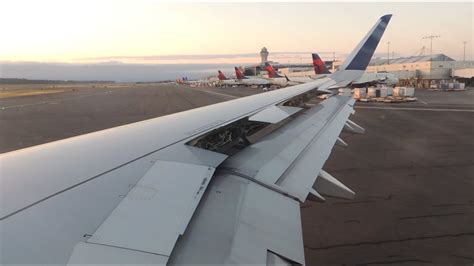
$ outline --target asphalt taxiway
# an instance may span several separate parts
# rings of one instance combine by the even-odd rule
[[[419,91],[415,94],[420,100],[416,103],[396,104],[356,103],[356,113],[351,119],[365,128],[367,132],[363,135],[343,133],[340,137],[348,143],[348,147],[335,147],[324,169],[356,192],[355,200],[328,199],[325,203],[307,202],[301,205],[306,261],[308,265],[323,264],[415,264],[429,263],[454,264],[474,264],[474,90],[459,92]],[[130,84],[116,87],[83,87],[58,93],[0,99],[0,152],[5,152],[190,109],[261,92],[251,88],[191,88],[184,86],[153,84]]]
[[[83,86],[65,89],[63,93],[44,94],[25,97],[16,97],[0,99],[0,152],[4,152],[96,131],[143,120],[232,99],[243,96],[249,95],[257,91],[246,88],[241,89],[231,88],[223,92],[217,89],[199,90],[181,86],[148,84],[128,84],[123,86],[102,85],[98,86]]]

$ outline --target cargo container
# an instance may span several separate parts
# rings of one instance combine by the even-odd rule
[[[356,99],[361,99],[365,98],[367,94],[366,93],[366,89],[364,88],[355,88],[353,91],[353,98]]]
[[[393,96],[398,97],[404,97],[405,95],[405,87],[395,87],[393,90]]]
[[[376,97],[376,88],[374,87],[369,87],[367,93],[367,97]]]
[[[414,96],[415,92],[415,88],[413,87],[405,87],[404,96],[406,97],[410,97]]]

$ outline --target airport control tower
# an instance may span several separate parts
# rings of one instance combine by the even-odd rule
[[[261,59],[261,63],[262,65],[266,62],[268,61],[268,57],[269,53],[266,47],[263,47],[260,52]]]

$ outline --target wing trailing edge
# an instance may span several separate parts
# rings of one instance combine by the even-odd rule
[[[346,124],[349,116],[353,111],[354,100],[348,97],[340,96],[334,96],[322,102],[316,107],[305,111],[305,115],[298,116],[280,128],[226,160],[222,166],[233,171],[267,184],[275,184],[292,197],[303,202],[310,196],[324,202],[323,191],[328,196],[349,196],[341,192],[330,193],[329,183],[334,183],[339,188],[349,190],[334,178],[329,178],[327,173],[322,168],[338,139],[340,133]],[[321,192],[317,185],[313,187],[318,175],[323,177],[319,181],[323,186]],[[334,187],[331,191],[337,191]]]

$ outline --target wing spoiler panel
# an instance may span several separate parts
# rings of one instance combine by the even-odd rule
[[[178,237],[184,233],[190,220],[214,173],[215,168],[209,166],[186,163],[158,160],[125,197],[121,202],[85,243],[91,244],[98,249],[102,246],[115,247],[119,250],[132,250],[157,255],[162,259],[166,259],[170,256]],[[96,263],[95,252],[82,252],[83,242],[80,242],[74,252],[81,252],[81,261],[89,263]],[[80,257],[73,253],[71,259]],[[116,252],[124,256],[128,254],[121,252]],[[70,260],[71,265],[75,260]],[[90,255],[90,260],[86,259]],[[91,251],[89,246],[87,250]]]

